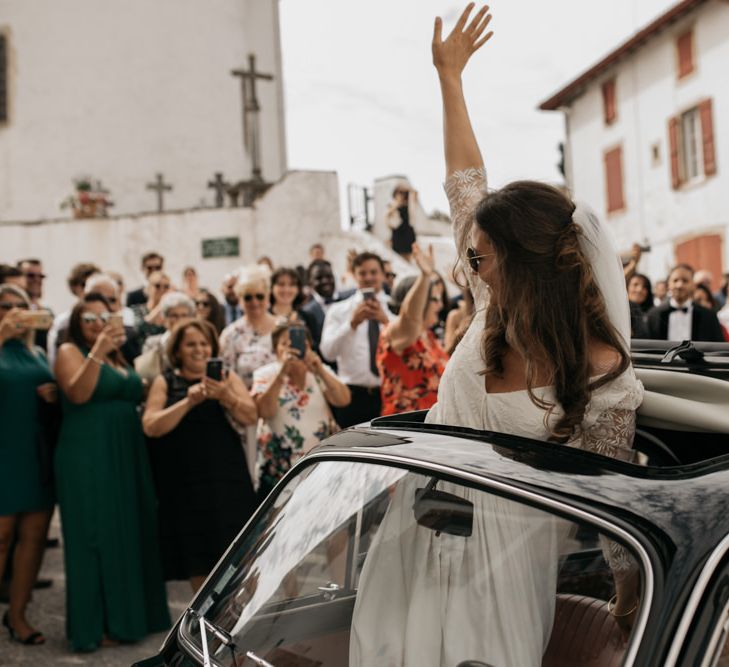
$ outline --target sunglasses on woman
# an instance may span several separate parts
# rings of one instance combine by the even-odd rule
[[[195,303],[198,308],[206,308],[211,307],[211,303],[207,301],[196,301]]]
[[[467,261],[471,269],[475,273],[479,273],[480,263],[483,258],[493,255],[495,253],[488,253],[479,255],[472,247],[468,247],[466,251]]]
[[[94,313],[87,312],[82,314],[81,317],[82,321],[87,324],[93,324],[99,321],[103,323],[107,323],[111,317],[111,313],[107,312],[104,312],[98,315]]]
[[[22,309],[26,310],[29,308],[27,304],[21,302],[19,303],[5,302],[0,304],[0,309],[8,311],[14,308]]]
[[[257,293],[255,294],[244,294],[243,299],[246,303],[250,303],[253,299],[255,299],[259,301],[264,301],[266,297],[266,295],[262,293]]]

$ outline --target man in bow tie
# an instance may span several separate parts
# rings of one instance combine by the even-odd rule
[[[694,272],[691,266],[684,264],[678,264],[671,269],[668,280],[668,287],[670,295],[670,300],[648,312],[647,321],[650,338],[679,342],[685,340],[712,342],[724,342],[722,329],[716,316],[712,311],[693,302],[691,298],[694,290]]]

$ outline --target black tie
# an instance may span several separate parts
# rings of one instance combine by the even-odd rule
[[[688,311],[688,307],[676,307],[670,306],[669,308],[669,312],[672,312],[679,311],[683,313],[687,313]]]
[[[370,368],[372,373],[377,376],[379,373],[376,363],[376,354],[379,341],[380,325],[377,320],[368,320],[368,335],[370,359]]]

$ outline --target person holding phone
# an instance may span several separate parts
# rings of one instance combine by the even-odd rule
[[[30,311],[31,302],[27,294],[15,285],[1,284],[0,289],[0,421],[3,425],[3,433],[0,439],[0,573],[5,570],[9,546],[17,534],[13,558],[13,572],[10,583],[10,605],[2,621],[11,639],[29,646],[43,644],[46,638],[28,622],[26,611],[42,560],[47,532],[54,501],[50,480],[44,478],[42,463],[39,453],[41,401],[50,403],[57,400],[56,387],[44,354],[32,344],[41,311]],[[46,329],[52,322],[52,317],[46,316]]]
[[[342,428],[368,421],[380,415],[382,407],[380,388],[381,381],[376,362],[377,348],[381,329],[395,317],[388,308],[388,298],[382,288],[385,277],[383,260],[376,253],[362,252],[355,256],[352,263],[358,290],[348,299],[332,304],[326,314],[320,345],[320,351],[324,358],[336,363],[339,375],[351,390],[352,400],[349,405],[336,411],[337,420]]]
[[[410,262],[412,257],[412,247],[416,240],[416,232],[411,222],[417,201],[417,192],[404,183],[400,183],[394,188],[390,205],[386,214],[386,221],[391,230],[391,247],[393,251],[403,257],[406,261]]]
[[[309,450],[338,429],[329,406],[346,407],[352,399],[350,390],[321,359],[312,349],[312,340],[309,331],[303,326],[287,322],[278,326],[272,334],[272,345],[278,361],[255,370],[252,393],[260,416],[265,422],[258,435],[259,450],[262,458],[259,481],[259,496],[262,500],[294,463]]]
[[[256,406],[243,381],[234,373],[224,373],[222,360],[218,358],[217,333],[209,322],[191,318],[180,322],[172,332],[167,347],[167,356],[173,366],[155,379],[150,390],[143,418],[143,429],[148,438],[148,447],[157,494],[163,568],[166,580],[189,580],[194,592],[198,589],[211,569],[257,506],[252,477],[238,433],[232,424],[253,425],[257,420]]]
[[[68,340],[58,351],[55,372],[62,394],[63,420],[55,457],[56,482],[64,540],[67,593],[67,636],[74,651],[89,651],[119,642],[135,642],[152,633],[166,629],[170,623],[159,555],[156,520],[156,504],[150,468],[137,408],[143,394],[141,379],[126,363],[119,349],[124,339],[123,325],[112,323],[109,303],[101,294],[90,293],[73,307],[69,321]]]

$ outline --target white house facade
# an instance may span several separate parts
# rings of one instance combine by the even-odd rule
[[[0,0],[0,221],[22,221],[58,218],[60,203],[74,192],[74,178],[85,177],[100,181],[114,203],[113,215],[158,211],[157,195],[146,186],[154,183],[158,172],[173,189],[164,192],[164,210],[179,210],[214,204],[216,195],[206,184],[220,171],[228,182],[251,178],[251,152],[244,149],[241,80],[230,72],[249,68],[249,53],[256,57],[256,71],[272,75],[272,80],[257,79],[262,175],[267,182],[279,179],[287,169],[278,0],[213,0],[206,2],[127,0]]]
[[[574,197],[589,203],[609,222],[622,251],[627,251],[634,241],[651,246],[641,261],[640,270],[654,279],[663,278],[672,264],[682,261],[713,272],[715,289],[729,264],[729,250],[726,243],[729,233],[729,89],[727,71],[729,60],[729,2],[725,0],[682,0],[540,105],[541,110],[561,110],[566,117],[565,178]]]

